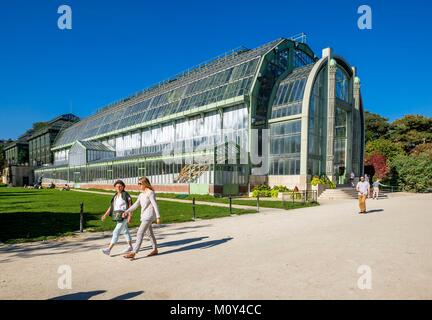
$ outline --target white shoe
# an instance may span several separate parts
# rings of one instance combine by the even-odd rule
[[[128,246],[127,248],[122,251],[123,254],[128,253],[133,251],[133,247],[132,246]]]
[[[103,254],[108,255],[109,257],[110,253],[110,249],[108,248],[104,249],[101,250]]]

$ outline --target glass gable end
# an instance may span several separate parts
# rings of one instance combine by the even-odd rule
[[[302,112],[302,102],[307,79],[311,70],[312,70],[313,64],[304,67],[295,69],[292,73],[281,82],[278,88],[275,98],[273,102],[271,116],[272,119],[284,117],[299,114]]]

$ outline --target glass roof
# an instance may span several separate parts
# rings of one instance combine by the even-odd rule
[[[213,61],[208,64],[183,74],[167,82],[157,85],[138,94],[106,108],[92,116],[76,124],[62,132],[55,142],[55,146],[68,145],[77,140],[82,140],[129,127],[166,116],[186,111],[219,101],[243,95],[250,90],[261,56],[278,44],[283,39],[278,39],[253,50],[245,49],[235,52],[230,55]]]
[[[313,63],[306,66],[294,69],[279,85],[275,98],[272,105],[271,119],[278,118],[302,113],[301,106],[304,94],[304,91],[307,79],[314,65]]]

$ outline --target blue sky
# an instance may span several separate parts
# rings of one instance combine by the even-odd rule
[[[221,0],[216,1],[196,0],[171,1],[163,0],[157,1],[49,0],[29,1],[0,1],[0,107],[1,113],[0,138],[15,138],[37,121],[49,120],[59,114],[72,112],[81,117],[88,116],[104,105],[120,99],[224,52],[242,45],[251,48],[280,37],[289,37],[303,31],[308,35],[308,43],[320,57],[322,48],[330,46],[359,69],[365,106],[368,110],[382,114],[392,120],[410,112],[432,116],[431,64],[429,60],[432,46],[431,35],[432,6],[429,1],[413,0],[408,2],[331,0],[327,1]],[[370,5],[373,13],[373,30],[359,30],[357,26],[357,8],[364,3]],[[57,29],[57,8],[63,4],[71,5],[73,12],[73,30]]]

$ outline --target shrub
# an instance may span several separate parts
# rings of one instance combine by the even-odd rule
[[[322,185],[326,185],[327,187],[331,189],[335,189],[336,188],[336,184],[331,181],[326,175],[322,175],[321,177],[315,176],[312,178],[311,183],[312,186]]]
[[[317,176],[313,176],[313,178],[311,180],[311,184],[312,186],[316,186],[321,184],[321,181],[319,177]]]
[[[287,192],[291,191],[285,186],[281,185],[272,187],[271,189],[268,185],[258,185],[253,188],[252,195],[253,197],[257,197],[258,195],[261,197],[268,197],[277,198],[280,191],[281,192]]]
[[[288,187],[281,185],[278,186],[274,186],[272,189],[272,190],[276,190],[280,192],[287,192],[291,190]]]
[[[253,197],[257,197],[258,195],[261,197],[271,197],[271,188],[267,185],[257,185],[259,186],[255,186],[252,191],[252,195]]]
[[[279,191],[275,189],[272,189],[271,192],[271,197],[273,198],[277,198],[279,193]]]
[[[410,156],[402,155],[397,156],[391,163],[393,177],[395,182],[406,191],[423,192],[430,190],[432,187],[432,162],[428,156],[423,154],[417,156],[413,155]]]

